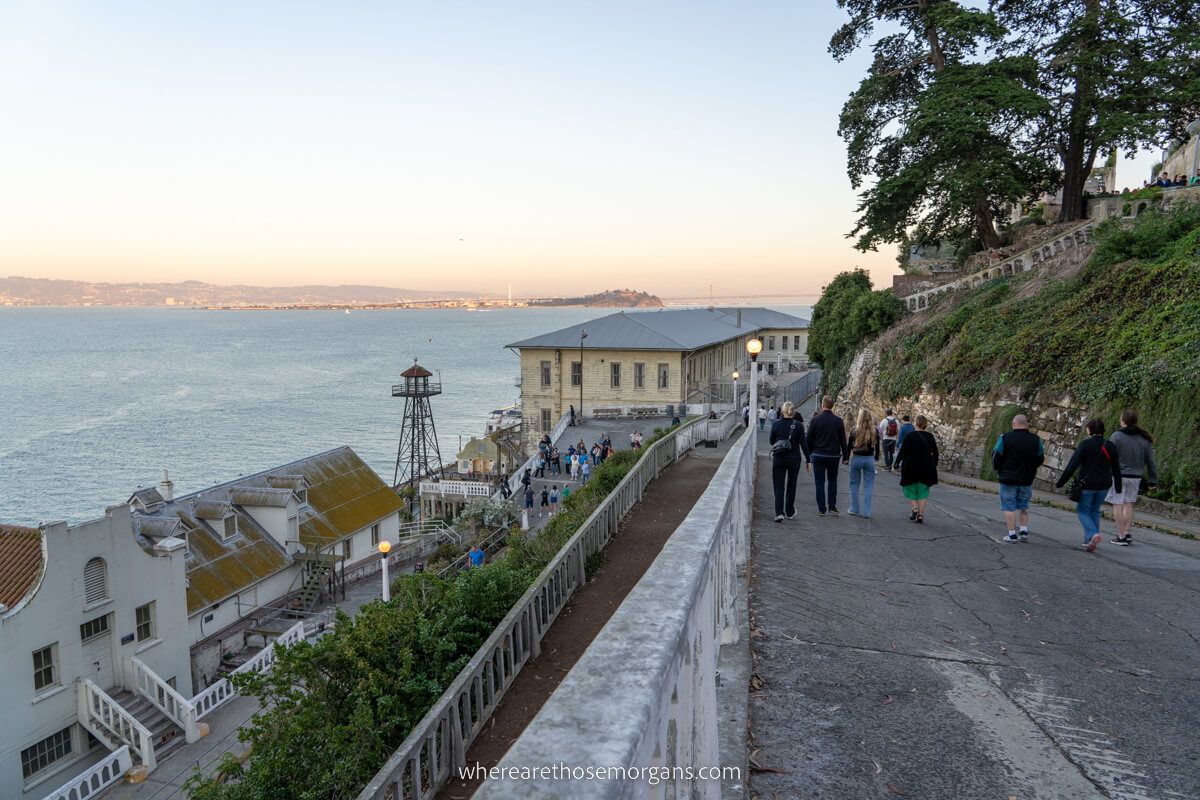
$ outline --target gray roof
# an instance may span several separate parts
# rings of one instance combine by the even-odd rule
[[[795,316],[764,308],[747,308],[677,309],[646,312],[620,312],[506,345],[517,348],[579,348],[582,330],[588,334],[583,346],[591,348],[639,350],[694,350],[756,332],[765,328],[808,328],[808,321]],[[741,315],[739,326],[738,311]]]
[[[230,490],[230,498],[233,503],[244,506],[257,507],[286,507],[293,496],[293,491],[289,489],[249,487],[240,487]]]

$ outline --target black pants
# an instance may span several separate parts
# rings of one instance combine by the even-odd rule
[[[814,477],[818,510],[823,513],[829,508],[834,510],[837,506],[837,490],[838,468],[840,461],[839,456],[820,455],[814,454],[811,459]]]
[[[774,492],[775,515],[793,516],[795,512],[795,500],[798,476],[802,463],[802,457],[788,457],[786,458],[772,458],[772,476]]]
[[[883,439],[882,445],[885,469],[892,469],[897,446],[895,440],[889,439]]]

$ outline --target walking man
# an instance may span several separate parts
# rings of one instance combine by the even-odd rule
[[[906,414],[901,417],[897,440],[896,451],[892,466],[893,471],[899,470],[901,466],[899,456],[901,447],[906,436],[916,430],[909,415]]]
[[[885,416],[878,426],[879,436],[881,444],[885,470],[892,471],[895,453],[898,447],[899,429],[899,423],[892,409],[887,409]]]
[[[764,430],[768,417],[768,413],[765,407],[763,408],[759,408],[757,413],[758,417],[759,431]]]
[[[815,483],[818,514],[823,517],[827,511],[834,516],[838,516],[837,501],[837,480],[839,464],[850,457],[844,421],[832,412],[834,402],[831,396],[827,395],[822,398],[820,412],[814,416],[807,432],[807,440]]]
[[[1028,541],[1029,508],[1032,497],[1032,485],[1038,468],[1044,461],[1044,444],[1041,438],[1029,430],[1028,418],[1023,414],[1019,414],[1012,419],[1012,429],[999,437],[992,452],[992,463],[1000,483],[999,493],[1001,506],[1007,525],[1006,542]]]
[[[550,508],[549,491],[547,487],[543,485],[540,498],[540,506],[539,515],[545,515],[549,513]]]

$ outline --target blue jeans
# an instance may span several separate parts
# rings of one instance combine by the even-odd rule
[[[1083,529],[1083,538],[1084,544],[1089,543],[1093,535],[1097,534],[1100,530],[1101,510],[1103,501],[1107,493],[1107,489],[1099,490],[1084,490],[1081,497],[1076,506],[1077,515]]]
[[[873,505],[873,491],[876,469],[873,455],[852,455],[849,466],[850,514],[860,514],[865,517],[871,517]],[[862,485],[862,505],[859,504],[859,489]]]
[[[813,454],[811,460],[815,484],[817,509],[823,513],[829,508],[836,508],[838,467],[841,459],[837,456]]]

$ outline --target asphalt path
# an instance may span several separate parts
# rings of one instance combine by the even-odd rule
[[[750,605],[752,610],[751,793],[759,798],[941,798],[1175,800],[1200,796],[1200,543],[1137,528],[1130,548],[1110,545],[1112,522],[1104,521],[1104,542],[1095,554],[1081,550],[1082,532],[1072,512],[1034,506],[1031,541],[1008,544],[996,495],[941,485],[934,488],[924,526],[911,522],[895,474],[878,474],[872,520],[848,516],[847,475],[841,473],[841,517],[817,517],[811,476],[801,473],[797,519],[774,523],[768,461],[763,455],[756,485]]]

